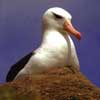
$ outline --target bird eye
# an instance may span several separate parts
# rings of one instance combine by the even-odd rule
[[[58,19],[62,19],[63,17],[54,13],[52,14]]]

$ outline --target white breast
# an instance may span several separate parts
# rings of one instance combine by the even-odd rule
[[[24,68],[24,69],[21,70],[16,77],[16,78],[23,74],[32,74],[40,72],[44,70],[49,67],[49,68],[52,67],[60,67],[69,66],[69,65],[77,68],[78,70],[79,68],[79,62],[77,57],[75,48],[73,42],[70,37],[71,36],[67,36],[66,38],[57,32],[53,31],[54,32],[49,31],[52,33],[50,33],[44,37],[44,39],[40,47],[35,51],[35,55],[33,55],[29,61]]]
[[[67,57],[68,53],[68,44],[66,40],[59,32],[55,31],[51,31],[47,33],[46,32],[46,36],[44,36],[42,44],[39,49],[36,50],[36,54],[35,57],[38,58],[38,59],[41,63],[41,65],[49,67],[47,66],[65,66],[66,64],[66,62],[68,58],[67,59],[68,55]]]

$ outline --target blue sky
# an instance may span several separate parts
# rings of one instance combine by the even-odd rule
[[[74,25],[78,30],[82,32],[82,39],[80,42],[75,39],[77,38],[72,37],[76,46],[78,55],[79,57],[81,67],[81,71],[96,85],[100,87],[100,38],[100,11],[100,1],[98,0],[49,0],[22,0],[0,0],[0,83],[3,83],[5,79],[7,73],[11,65],[18,61],[19,59],[29,52],[35,49],[40,45],[41,39],[41,19],[44,11],[49,8],[51,7],[55,7],[56,6],[61,7],[67,10],[71,13],[73,17],[72,21]]]

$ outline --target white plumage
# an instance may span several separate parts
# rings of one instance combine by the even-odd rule
[[[76,52],[74,44],[70,36],[70,34],[73,34],[76,38],[80,39],[81,38],[81,34],[72,26],[71,21],[72,16],[66,11],[64,9],[56,7],[52,8],[51,8],[46,11],[43,16],[43,24],[42,42],[39,48],[37,48],[34,52],[34,56],[33,54],[25,65],[19,72],[15,78],[15,79],[21,76],[21,75],[28,74],[33,74],[38,73],[48,68],[53,67],[63,67],[72,66],[78,69],[79,69],[79,63]]]

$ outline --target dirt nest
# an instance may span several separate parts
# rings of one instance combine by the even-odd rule
[[[94,85],[79,71],[75,69],[69,70],[71,69],[61,67],[63,68],[56,67],[58,68],[54,68],[48,69],[48,70],[44,72],[39,74],[40,75],[27,75],[17,80],[15,80],[12,82],[7,83],[2,85],[0,85],[0,100],[100,100],[100,88],[98,88]]]

